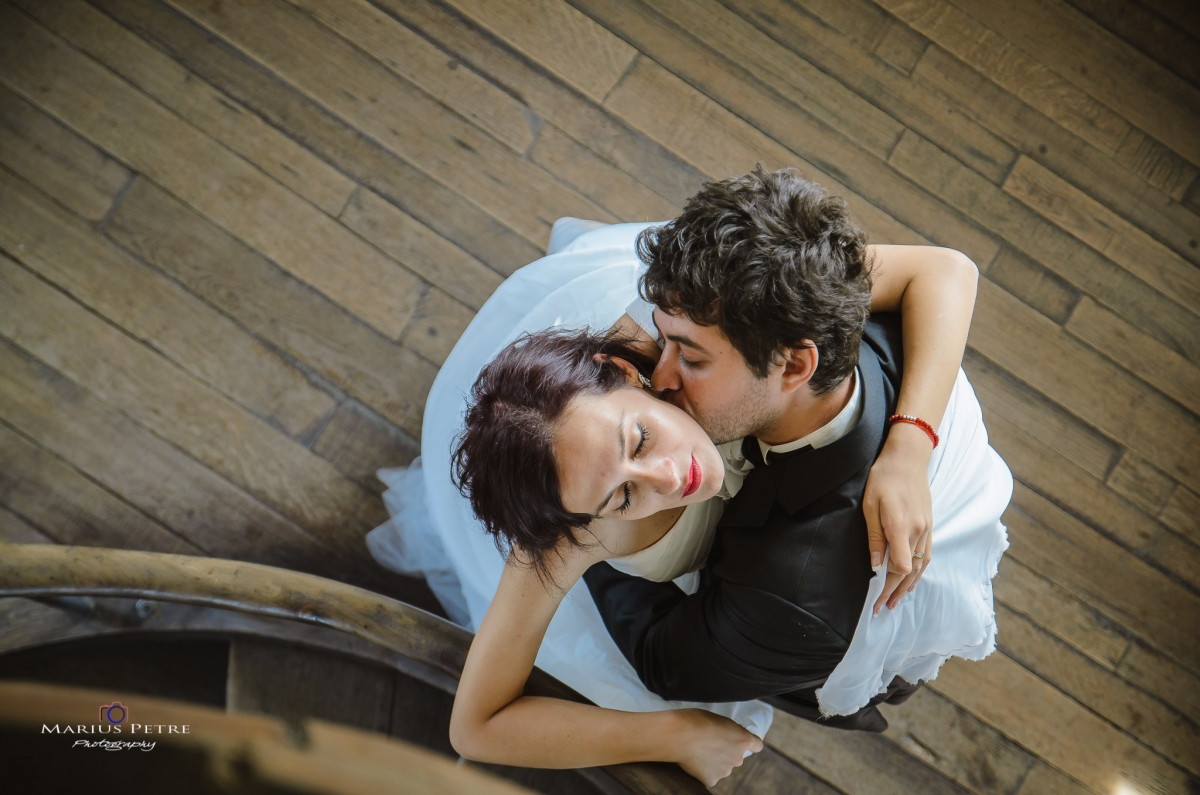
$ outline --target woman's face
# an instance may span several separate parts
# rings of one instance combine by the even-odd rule
[[[573,399],[555,430],[555,449],[564,507],[570,511],[611,519],[640,519],[667,509],[709,499],[719,491],[724,475],[723,461],[717,449],[698,424],[682,410],[655,397],[639,387],[628,386],[606,394],[582,394]]]

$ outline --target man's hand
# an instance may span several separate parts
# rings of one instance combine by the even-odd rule
[[[868,531],[872,567],[880,566],[888,552],[887,575],[883,592],[872,609],[877,614],[885,603],[892,610],[905,593],[911,591],[931,561],[932,503],[927,474],[932,447],[929,437],[920,429],[904,422],[891,426],[887,441],[869,474],[863,504]]]

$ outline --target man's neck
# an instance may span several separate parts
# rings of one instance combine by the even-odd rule
[[[801,439],[828,424],[844,409],[852,396],[856,373],[843,379],[835,388],[817,397],[807,385],[799,389],[776,422],[754,434],[762,442],[771,446],[783,445]]]

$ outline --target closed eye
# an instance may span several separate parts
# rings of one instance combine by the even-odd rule
[[[620,506],[618,506],[617,511],[622,514],[626,512],[630,506],[631,502],[631,492],[629,484],[627,483],[622,486],[624,496],[624,500]]]
[[[637,427],[640,433],[640,438],[632,456],[635,458],[640,454],[647,442],[650,435],[648,429],[639,424]]]

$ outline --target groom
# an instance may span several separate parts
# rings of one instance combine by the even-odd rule
[[[706,702],[764,698],[785,711],[813,720],[820,717],[815,693],[848,651],[873,574],[863,502],[868,475],[885,442],[901,383],[900,319],[886,315],[867,319],[871,285],[865,236],[850,220],[843,202],[792,171],[758,171],[703,187],[674,222],[643,232],[637,250],[647,266],[640,292],[653,306],[653,318],[637,318],[637,303],[629,311],[641,326],[656,330],[663,350],[651,383],[664,397],[690,413],[718,444],[745,438],[725,456],[730,469],[747,473],[739,492],[728,502],[696,593],[689,595],[675,585],[624,575],[605,563],[594,566],[584,577],[610,634],[649,690],[667,699]],[[875,704],[903,702],[917,688],[899,679],[854,715],[821,720],[826,725],[881,732],[888,726]],[[911,424],[902,433],[923,433]]]

